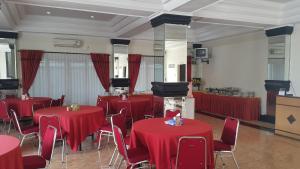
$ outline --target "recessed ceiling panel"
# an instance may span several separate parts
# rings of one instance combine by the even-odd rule
[[[52,16],[65,17],[81,19],[88,19],[100,21],[110,21],[117,15],[101,13],[91,12],[81,11],[77,10],[73,10],[57,8],[53,8],[36,6],[25,5],[23,6],[26,14],[31,15],[43,15]]]

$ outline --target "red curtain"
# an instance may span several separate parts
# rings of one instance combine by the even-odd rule
[[[190,82],[192,81],[191,73],[192,69],[192,56],[187,56],[187,81]]]
[[[134,90],[137,80],[139,72],[141,60],[141,55],[139,54],[129,54],[128,57],[129,73],[130,84],[129,89],[129,93],[133,93],[134,91]]]
[[[91,58],[95,69],[98,77],[102,85],[106,92],[109,92],[110,81],[109,76],[109,54],[103,54],[95,53],[91,53]]]
[[[20,51],[21,61],[22,78],[23,92],[24,94],[28,94],[28,90],[29,90],[35,78],[37,72],[43,55],[43,51],[37,50],[22,50]]]

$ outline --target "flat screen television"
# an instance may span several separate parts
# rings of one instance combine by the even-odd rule
[[[0,79],[0,90],[15,90],[19,88],[19,79]]]
[[[208,59],[208,48],[195,48],[195,51],[194,58],[199,59]]]

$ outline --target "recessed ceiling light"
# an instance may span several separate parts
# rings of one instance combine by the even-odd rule
[[[189,25],[186,27],[191,28],[191,26]]]
[[[90,18],[94,19],[94,16],[92,15],[91,14]]]
[[[50,11],[46,11],[46,14],[49,15],[52,13]]]

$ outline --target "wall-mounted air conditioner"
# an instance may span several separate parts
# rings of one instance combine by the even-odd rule
[[[82,47],[83,43],[83,41],[78,39],[74,39],[60,38],[53,38],[53,41],[54,47],[65,47],[78,48]]]

